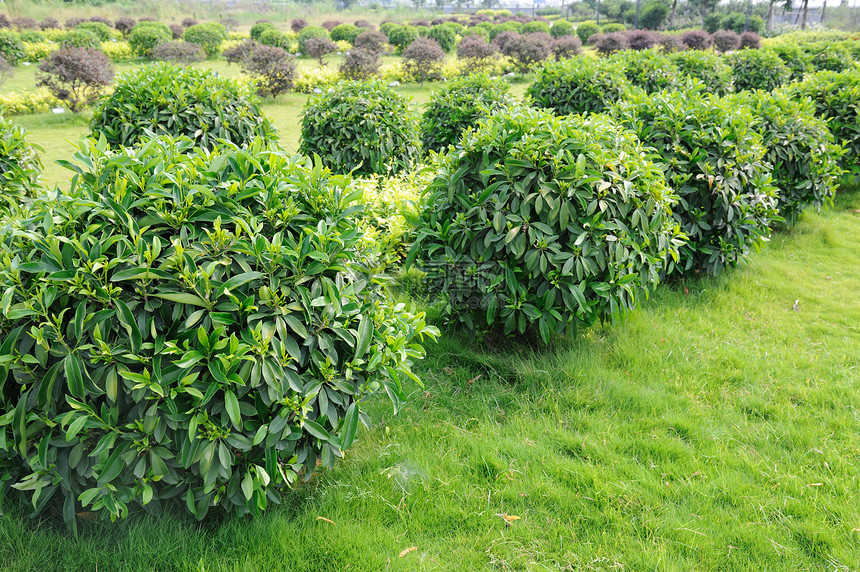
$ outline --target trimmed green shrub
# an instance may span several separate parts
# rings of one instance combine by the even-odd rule
[[[576,32],[583,44],[587,44],[588,41],[591,36],[600,32],[600,28],[596,23],[592,22],[583,22],[578,24],[576,28]]]
[[[777,206],[787,225],[792,225],[805,206],[812,205],[819,207],[832,199],[841,170],[838,165],[842,151],[840,147],[834,144],[834,139],[825,122],[815,117],[813,103],[808,99],[794,101],[787,94],[779,92],[749,91],[733,95],[730,99],[736,106],[748,108],[754,115],[753,128],[761,135],[767,151],[766,159],[772,166],[772,174],[777,190]]]
[[[818,117],[825,120],[837,143],[844,147],[845,151],[842,160],[842,167],[856,174],[860,173],[860,72],[820,72],[810,75],[802,82],[792,84],[786,89],[795,98],[807,97],[812,99]]]
[[[620,23],[609,23],[601,26],[600,31],[603,34],[609,34],[619,32],[623,32],[627,29],[625,25]]]
[[[524,23],[521,32],[523,34],[540,33],[544,33],[549,34],[551,30],[550,29],[550,25],[546,22],[538,20],[534,20],[529,22]]]
[[[733,75],[732,68],[718,55],[710,51],[691,50],[673,53],[667,57],[674,63],[682,75],[700,81],[705,90],[720,96],[733,92]]]
[[[566,36],[571,36],[575,35],[574,27],[571,23],[565,20],[558,20],[554,21],[550,29],[550,33],[553,38],[558,38]]]
[[[94,137],[104,136],[111,147],[137,145],[142,138],[148,138],[147,131],[157,134],[184,135],[192,139],[198,147],[211,148],[219,138],[245,146],[258,137],[270,139],[275,137],[274,129],[261,111],[252,86],[233,80],[216,76],[208,70],[189,69],[160,63],[134,69],[120,76],[116,82],[113,93],[96,105],[90,128]]]
[[[410,365],[423,355],[420,339],[437,334],[423,319],[387,302],[377,279],[364,270],[353,204],[359,197],[346,177],[336,177],[312,162],[257,143],[248,149],[220,145],[209,153],[194,149],[193,141],[156,138],[142,147],[118,154],[90,140],[81,153],[90,170],[80,170],[72,194],[40,202],[0,240],[0,280],[6,308],[0,326],[0,378],[7,385],[2,395],[2,490],[26,497],[33,515],[55,508],[74,531],[77,513],[87,509],[112,519],[124,517],[140,505],[155,513],[170,503],[182,504],[199,520],[212,509],[234,514],[257,514],[280,499],[280,492],[294,483],[302,467],[309,478],[319,461],[330,467],[354,441],[358,425],[369,421],[361,409],[368,395],[385,390],[397,407],[404,396],[403,383],[415,378]]]
[[[726,56],[727,61],[732,68],[734,84],[736,91],[761,89],[767,91],[775,89],[789,82],[791,77],[791,72],[778,56],[770,51],[745,49]]]
[[[149,58],[154,47],[160,43],[171,41],[173,36],[169,28],[165,25],[157,22],[146,21],[142,21],[135,25],[128,36],[128,43],[132,50],[137,56],[142,57]]]
[[[674,88],[680,82],[680,72],[670,59],[653,50],[643,50],[641,51],[627,51],[619,53],[610,58],[610,64],[618,67],[623,70],[626,78],[633,85],[641,88],[650,93],[666,89]]]
[[[630,86],[622,71],[603,60],[580,57],[547,64],[537,72],[537,78],[527,91],[534,107],[551,109],[560,115],[576,113],[602,113],[610,105],[621,97]]]
[[[113,38],[114,33],[110,26],[102,22],[96,21],[90,21],[78,24],[75,29],[78,30],[87,30],[93,32],[99,39],[99,41],[109,41]]]
[[[199,45],[207,56],[211,58],[217,55],[220,51],[221,45],[228,37],[226,29],[221,23],[210,22],[193,25],[185,29],[183,39],[187,42]]]
[[[249,33],[251,39],[259,42],[261,36],[265,31],[270,30],[279,31],[278,28],[269,22],[258,22],[251,27]]]
[[[657,283],[666,259],[676,254],[677,228],[671,217],[671,195],[659,167],[645,158],[640,141],[605,117],[556,116],[550,112],[521,108],[492,116],[477,129],[466,133],[457,149],[441,161],[438,174],[427,190],[427,203],[410,257],[421,251],[432,289],[443,297],[442,317],[445,322],[463,325],[469,333],[497,332],[522,334],[548,342],[553,335],[609,317],[617,317],[637,305]]]
[[[427,108],[422,117],[421,132],[422,143],[425,150],[440,151],[458,142],[463,132],[468,128],[477,126],[478,121],[498,112],[513,104],[514,100],[508,94],[510,87],[509,83],[491,79],[487,74],[475,74],[470,76],[459,78],[442,87],[439,91],[432,94]]]
[[[100,50],[101,46],[101,41],[96,33],[90,30],[75,28],[64,35],[60,43],[61,48],[66,49],[83,49]]]
[[[342,24],[333,28],[330,33],[330,37],[332,41],[345,41],[354,44],[357,37],[362,33],[362,29],[352,24]]]
[[[810,64],[815,71],[830,71],[841,72],[855,68],[855,61],[850,49],[844,43],[838,42],[816,42],[802,45],[804,50],[808,55]]]
[[[15,33],[4,29],[0,29],[0,56],[4,57],[9,64],[15,66],[26,58],[26,48]]]
[[[42,167],[36,147],[26,142],[24,129],[12,122],[0,116],[0,196],[5,201],[17,200],[25,196],[33,196],[38,186],[38,180]]]
[[[259,38],[259,43],[266,46],[279,48],[288,51],[292,43],[289,36],[287,34],[275,29],[268,29],[263,31]],[[316,39],[325,39],[323,38],[309,38],[305,40],[304,48],[307,52],[308,49],[308,41]]]
[[[441,24],[429,28],[426,33],[426,37],[436,41],[442,49],[443,51],[447,53],[452,51],[456,45],[457,35],[453,27],[449,24]]]
[[[320,94],[311,96],[303,108],[300,153],[319,155],[325,164],[338,173],[379,174],[392,173],[409,166],[419,157],[419,134],[416,113],[411,109],[405,96],[395,91],[380,81],[366,82],[344,81]]]
[[[680,261],[669,265],[669,274],[688,276],[719,273],[723,268],[735,266],[757,245],[770,234],[770,227],[777,216],[775,191],[761,138],[752,127],[754,119],[749,111],[693,87],[685,91],[665,91],[649,95],[639,91],[632,92],[613,108],[613,113],[643,141],[654,147],[662,158],[668,183],[681,198],[673,209],[674,217],[690,240],[680,249]]]
[[[784,42],[781,42],[769,45],[762,50],[772,51],[780,58],[790,71],[790,81],[797,81],[802,80],[804,76],[812,67],[810,55],[794,43]]]
[[[419,36],[417,28],[406,25],[400,25],[389,28],[386,34],[388,38],[389,43],[399,51],[401,51],[413,42]]]
[[[492,41],[499,35],[505,32],[513,32],[519,34],[522,32],[524,25],[520,22],[510,20],[494,26],[489,30],[489,39]]]
[[[328,31],[323,28],[315,26],[307,26],[300,31],[298,35],[298,42],[299,50],[302,54],[306,53],[306,41],[312,38],[320,38],[331,39]]]

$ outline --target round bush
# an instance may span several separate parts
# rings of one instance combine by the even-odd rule
[[[710,51],[691,50],[670,54],[670,58],[682,75],[699,81],[708,92],[721,96],[733,92],[733,77],[732,68],[718,55]]]
[[[199,44],[182,41],[172,41],[159,44],[151,50],[151,57],[156,60],[171,63],[183,65],[189,65],[192,63],[204,60],[204,54]]]
[[[558,38],[566,36],[571,36],[575,35],[575,31],[573,25],[569,22],[565,20],[556,20],[552,25],[550,29],[550,33],[553,38]]]
[[[791,77],[791,72],[775,53],[765,50],[751,50],[747,49],[726,55],[727,61],[732,68],[734,84],[736,91],[761,89],[767,91],[773,90],[789,82]]]
[[[397,25],[390,28],[386,34],[388,38],[389,43],[398,50],[401,51],[413,42],[419,35],[417,30],[414,26],[402,25]]]
[[[90,30],[86,29],[75,28],[64,35],[60,43],[61,47],[67,49],[82,48],[96,50],[101,49],[101,41],[96,33]]]
[[[582,49],[581,41],[574,35],[570,35],[566,36],[561,36],[553,40],[552,47],[552,53],[556,60],[560,60],[573,57],[581,53]]]
[[[437,42],[444,52],[450,52],[454,49],[457,39],[457,35],[453,27],[449,24],[440,24],[442,25],[433,26],[427,30],[426,37]]]
[[[445,58],[445,53],[435,40],[428,38],[420,37],[410,44],[402,53],[402,66],[407,75],[417,79],[421,84],[428,79],[435,79],[439,77],[439,73]]]
[[[221,23],[208,22],[200,24],[193,25],[185,29],[184,34],[184,41],[199,45],[206,55],[211,58],[217,55],[220,51],[221,45],[228,37],[226,29]]]
[[[491,79],[487,74],[476,74],[456,79],[432,94],[427,108],[422,117],[421,130],[422,143],[425,150],[440,151],[458,142],[463,132],[468,128],[477,126],[478,121],[494,114],[512,104],[513,100],[508,94],[510,87],[509,83]]]
[[[754,115],[753,128],[761,135],[767,151],[766,158],[773,168],[772,173],[777,190],[777,206],[787,225],[792,225],[805,206],[812,205],[819,207],[831,199],[836,189],[837,178],[841,172],[839,164],[842,149],[834,144],[834,140],[825,122],[815,117],[813,103],[808,99],[793,101],[786,93],[757,91],[748,91],[732,96],[731,100],[735,105],[748,108]]]
[[[346,53],[338,70],[342,77],[351,80],[366,80],[378,74],[381,63],[379,54],[360,48],[355,48]]]
[[[489,31],[489,37],[491,41],[501,34],[508,32],[512,32],[517,34],[521,33],[524,27],[522,23],[515,21],[507,21],[494,26]]]
[[[110,41],[113,37],[113,31],[109,25],[99,21],[91,21],[87,22],[84,22],[76,26],[76,30],[87,30],[93,32],[98,37],[100,42],[105,41]]]
[[[427,204],[413,252],[422,251],[433,289],[444,297],[443,320],[463,325],[471,333],[485,330],[522,334],[547,340],[571,327],[590,325],[602,318],[615,317],[632,308],[656,285],[667,256],[675,251],[676,232],[670,209],[672,197],[659,167],[648,161],[638,140],[605,117],[558,117],[549,112],[523,108],[492,116],[479,129],[464,136],[460,147],[441,162],[438,174],[427,190]]]
[[[487,66],[491,63],[491,59],[498,53],[495,47],[482,38],[474,35],[470,35],[463,38],[457,46],[457,58],[463,63],[464,67],[468,72],[473,73]]]
[[[606,34],[602,33],[591,37],[591,42],[597,52],[603,55],[607,55],[615,52],[629,49],[629,44],[626,32],[615,32]]]
[[[0,189],[2,189],[0,196],[4,200],[34,195],[38,185],[38,179],[42,170],[41,162],[37,153],[37,148],[27,143],[25,139],[25,132],[20,126],[0,116]]]
[[[523,25],[521,32],[522,34],[541,33],[550,33],[550,25],[546,22],[538,20],[527,22]]]
[[[630,86],[622,71],[605,61],[582,57],[558,62],[548,63],[538,72],[536,79],[527,91],[535,107],[554,110],[559,115],[590,113],[603,113],[609,105],[620,98]]]
[[[627,51],[616,54],[609,60],[610,64],[616,66],[624,71],[625,76],[632,85],[639,87],[650,93],[673,88],[678,85],[680,78],[680,72],[669,58],[651,50],[643,51]]]
[[[728,52],[736,50],[740,47],[740,36],[735,32],[727,30],[718,30],[712,34],[712,42],[715,49],[721,52]]]
[[[719,273],[723,268],[734,266],[747,255],[750,249],[770,234],[770,226],[777,215],[775,193],[769,173],[771,169],[761,138],[752,128],[754,119],[749,111],[694,88],[686,91],[665,91],[649,95],[639,91],[632,92],[613,108],[614,115],[657,151],[662,158],[668,184],[681,196],[672,214],[690,241],[680,249],[680,261],[670,263],[669,274],[688,276]]]
[[[590,22],[582,22],[577,25],[576,30],[577,36],[579,37],[583,44],[586,44],[591,36],[600,32],[600,28],[596,23]]]
[[[240,64],[248,58],[261,44],[253,40],[246,40],[224,50],[222,55],[223,55],[228,64]],[[196,46],[199,50],[199,46]]]
[[[301,18],[296,18],[291,21],[291,30],[296,33],[300,32],[303,29],[309,25],[305,19]]]
[[[693,30],[684,33],[681,37],[681,41],[688,49],[695,50],[706,50],[711,46],[712,42],[711,36],[706,32],[702,30]]]
[[[601,26],[600,32],[604,34],[608,34],[612,33],[623,32],[627,29],[625,25],[620,23],[609,23]]]
[[[364,49],[370,52],[381,55],[385,52],[388,45],[387,37],[379,31],[371,30],[364,30],[355,38],[354,47],[357,48]]]
[[[323,28],[315,26],[307,26],[300,31],[298,35],[298,42],[299,50],[302,54],[306,53],[306,41],[312,38],[320,38],[331,39],[329,32]]]
[[[758,33],[750,31],[748,32],[744,32],[740,34],[740,48],[745,49],[760,49],[761,45],[761,38]]]
[[[276,29],[266,29],[259,35],[259,43],[266,46],[280,48],[288,51],[292,43],[288,35]],[[305,41],[302,53],[308,53],[308,41],[315,39],[325,39],[323,38],[307,38]]]
[[[656,44],[657,39],[657,35],[653,32],[646,30],[633,30],[627,33],[627,38],[630,49],[638,51],[650,49]]]
[[[860,172],[860,71],[838,73],[834,72],[819,72],[808,76],[804,81],[790,85],[787,89],[794,98],[808,97],[813,101],[817,117],[825,120],[837,143],[843,146],[845,150],[842,160],[842,167],[856,174]]]
[[[303,109],[300,152],[319,155],[325,164],[337,173],[386,174],[411,165],[419,157],[419,134],[416,113],[410,109],[406,97],[379,81],[365,83],[346,80],[328,89],[324,93],[311,96]]]
[[[134,18],[126,17],[120,17],[114,22],[114,26],[116,30],[120,32],[126,38],[128,35],[137,23],[137,22]]]
[[[506,43],[501,51],[513,61],[520,73],[524,75],[529,71],[537,64],[544,61],[550,56],[552,47],[552,38],[549,34],[541,32],[536,32],[517,36]]]
[[[342,24],[333,28],[330,33],[330,37],[332,41],[345,41],[354,44],[357,37],[361,34],[363,30],[352,24]]]
[[[3,56],[8,63],[14,66],[25,59],[26,55],[26,48],[15,33],[4,29],[0,29],[0,56]]]
[[[157,138],[145,146],[119,155],[91,143],[82,152],[93,168],[80,174],[74,193],[59,200],[40,202],[0,240],[3,264],[0,280],[10,310],[0,324],[2,377],[10,391],[3,391],[2,448],[4,490],[17,485],[33,513],[58,510],[73,531],[77,514],[87,509],[115,519],[144,504],[153,512],[174,501],[200,520],[212,509],[237,514],[257,514],[279,500],[281,490],[292,485],[301,467],[309,477],[319,460],[328,467],[353,443],[359,422],[368,422],[360,408],[367,396],[384,388],[396,405],[403,396],[402,381],[414,377],[410,364],[422,356],[421,336],[436,334],[422,319],[388,303],[376,282],[364,269],[358,242],[363,238],[349,206],[357,198],[348,178],[334,176],[308,161],[258,144],[248,150],[223,145],[208,153],[194,150],[192,141]],[[62,259],[31,245],[69,244]]]
[[[160,43],[171,41],[173,36],[169,28],[165,25],[160,23],[148,21],[141,21],[132,29],[128,36],[128,43],[132,50],[137,56],[147,58],[151,56],[151,52],[154,47]]]
[[[110,146],[134,146],[143,138],[148,138],[147,132],[177,136],[184,135],[192,139],[198,147],[211,148],[219,138],[245,146],[258,137],[270,139],[275,137],[274,129],[259,107],[258,101],[249,85],[213,75],[209,70],[188,69],[160,63],[134,69],[120,76],[116,82],[113,93],[96,106],[90,128],[95,137],[104,136]]]
[[[270,30],[279,31],[276,26],[271,23],[267,21],[255,23],[250,29],[249,34],[251,39],[259,42],[261,36],[265,31]]]

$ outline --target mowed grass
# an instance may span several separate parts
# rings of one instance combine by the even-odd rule
[[[547,570],[821,570],[856,571],[860,562],[860,219],[860,193],[844,193],[833,212],[805,214],[791,233],[778,235],[744,267],[717,278],[664,287],[625,323],[591,329],[540,351],[508,346],[490,348],[446,335],[419,368],[426,387],[414,387],[408,407],[395,417],[381,396],[367,405],[374,423],[333,470],[321,472],[286,495],[284,504],[255,519],[214,519],[199,525],[177,511],[157,518],[137,513],[124,522],[85,522],[79,539],[69,538],[54,518],[33,523],[9,507],[0,522],[0,570],[380,571]],[[507,526],[502,515],[521,517]]]

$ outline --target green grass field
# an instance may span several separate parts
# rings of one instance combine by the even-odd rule
[[[342,462],[285,495],[285,503],[256,519],[213,519],[196,524],[179,511],[158,517],[136,514],[121,522],[83,522],[80,538],[70,538],[54,515],[34,523],[9,505],[0,521],[0,571],[134,570],[255,571],[505,570],[856,571],[860,559],[860,199],[857,189],[841,193],[833,210],[806,213],[791,233],[779,234],[744,267],[716,278],[664,287],[625,323],[586,330],[581,336],[538,351],[513,346],[487,347],[449,336],[430,348],[428,358],[419,368],[425,387],[413,387],[409,406],[395,417],[382,398],[368,405],[374,428],[363,432]],[[45,150],[45,181],[55,185],[67,177],[52,161],[72,155],[72,142],[87,131],[88,117],[65,114],[15,118]],[[298,148],[298,121],[306,95],[291,94],[265,103],[264,109],[279,129],[285,150]],[[426,102],[434,86],[402,86],[417,106]],[[236,74],[238,70],[216,63],[221,74]],[[521,96],[526,85],[518,82],[512,92]],[[508,526],[504,515],[520,517]]]

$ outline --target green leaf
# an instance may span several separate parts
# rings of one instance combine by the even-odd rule
[[[357,339],[354,358],[357,359],[363,357],[367,352],[373,338],[374,327],[372,319],[371,319],[366,316],[361,316],[357,334]]]
[[[356,403],[354,401],[349,407],[346,412],[343,419],[343,428],[340,435],[343,450],[347,449],[353,442],[357,431],[359,418],[359,409]]]
[[[237,397],[231,390],[225,390],[225,408],[233,425],[237,430],[241,429],[241,414]]]
[[[167,293],[165,294],[152,294],[153,297],[161,298],[167,300],[183,304],[187,304],[195,306],[199,306],[208,308],[209,304],[197,295],[186,293]]]
[[[67,354],[64,360],[64,369],[70,394],[75,398],[82,399],[85,397],[85,390],[82,371],[82,365],[78,357],[74,354]]]

